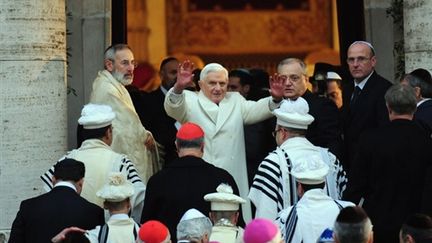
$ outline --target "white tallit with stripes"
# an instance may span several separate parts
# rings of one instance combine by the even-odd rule
[[[322,157],[323,161],[331,168],[326,179],[326,186],[325,190],[329,196],[335,199],[340,199],[347,183],[346,174],[339,160],[330,152],[327,149],[315,146],[303,137],[294,137],[287,140],[274,151],[269,154],[261,163],[255,176],[248,196],[254,204],[256,208],[256,212],[255,217],[266,218],[274,221],[281,210],[290,206],[298,201],[297,192],[297,186],[294,178],[289,172],[298,159],[306,154],[308,155],[315,154]]]

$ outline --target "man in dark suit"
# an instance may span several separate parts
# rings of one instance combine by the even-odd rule
[[[281,61],[278,65],[277,69],[278,73],[272,78],[281,78],[285,80],[284,98],[296,100],[299,97],[305,98],[309,106],[309,114],[313,116],[315,120],[309,125],[306,134],[306,138],[316,146],[327,148],[340,159],[342,149],[341,128],[339,116],[339,112],[335,104],[330,100],[323,97],[319,97],[315,95],[307,89],[307,85],[308,79],[306,73],[306,66],[304,62],[296,58],[288,58]]]
[[[342,108],[344,120],[344,144],[345,146],[343,163],[345,168],[349,170],[350,164],[357,150],[358,139],[365,130],[379,127],[388,123],[388,117],[384,99],[384,95],[386,91],[391,85],[391,83],[376,73],[374,69],[377,62],[374,49],[370,43],[363,41],[355,41],[349,48],[347,61],[350,72],[354,80],[345,84],[343,90],[343,106]]]
[[[226,183],[232,186],[235,194],[239,196],[239,191],[234,179],[228,172],[209,163],[201,159],[204,147],[204,132],[199,126],[193,123],[185,123],[179,130],[177,134],[176,145],[178,150],[179,158],[167,165],[160,171],[151,177],[148,182],[143,210],[141,219],[141,223],[151,220],[158,220],[164,224],[169,228],[173,241],[176,242],[176,227],[184,212],[191,208],[195,208],[207,215],[210,211],[210,205],[203,200],[204,195],[214,191],[217,186],[222,183]],[[244,226],[244,222],[240,216],[239,224]]]
[[[162,146],[159,148],[160,155],[165,163],[169,163],[178,157],[175,148],[175,135],[177,131],[176,124],[176,120],[167,115],[163,105],[166,93],[174,84],[176,82],[177,70],[179,63],[177,59],[173,57],[167,57],[161,62],[159,74],[161,81],[161,86],[157,89],[149,93],[137,90],[130,91],[133,102],[136,110],[144,127],[150,131],[151,131],[157,143]],[[181,124],[177,124],[178,127]]]
[[[417,109],[414,115],[414,119],[418,124],[424,128],[430,136],[432,133],[432,79],[430,74],[427,70],[419,68],[413,71],[409,74],[405,76],[403,80],[401,81],[403,84],[407,84],[414,88],[416,92]]]
[[[103,209],[98,206],[87,201],[79,195],[82,188],[84,178],[85,168],[83,163],[72,159],[66,159],[57,163],[54,167],[54,188],[49,192],[40,196],[23,201],[13,223],[9,243],[30,242],[51,242],[51,240],[57,233],[70,226],[76,226],[85,229],[91,229],[98,225],[104,224],[104,214]]]
[[[420,127],[412,120],[416,107],[416,101],[414,89],[407,85],[396,84],[389,89],[385,95],[390,123],[386,126],[366,132],[360,137],[358,152],[352,164],[352,168],[348,174],[348,181],[347,188],[344,194],[344,199],[357,203],[363,201],[363,207],[369,215],[374,226],[374,242],[398,242],[398,233],[401,226],[407,216],[412,213],[419,212],[430,214],[431,197],[431,192],[424,189],[431,188],[429,174],[432,168],[432,141]]]

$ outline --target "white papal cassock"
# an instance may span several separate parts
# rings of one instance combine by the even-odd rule
[[[218,105],[206,97],[202,91],[197,93],[185,90],[180,94],[173,93],[173,89],[170,89],[166,96],[164,105],[167,114],[181,123],[190,122],[198,124],[205,131],[205,143],[203,159],[208,162],[216,166],[227,170],[234,178],[239,188],[241,198],[246,199],[248,194],[248,181],[246,163],[244,133],[243,124],[253,124],[269,118],[272,116],[271,110],[275,109],[279,104],[273,102],[271,97],[261,99],[258,101],[248,101],[237,92],[227,92],[224,98]],[[251,210],[249,201],[242,205],[244,219],[247,223],[251,218]]]

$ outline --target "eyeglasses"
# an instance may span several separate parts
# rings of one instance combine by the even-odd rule
[[[281,76],[285,79],[283,80],[288,80],[292,82],[298,82],[301,78],[302,76],[297,75],[293,75],[285,76],[287,75],[283,75]]]
[[[357,57],[355,58],[353,57],[347,58],[347,63],[350,64],[354,64],[356,62],[363,64],[370,60],[371,60],[372,57],[368,58],[369,57],[359,56],[361,57]]]
[[[138,63],[134,60],[131,61],[127,60],[122,60],[121,62],[120,60],[120,65],[125,66],[123,67],[128,67],[129,65],[133,65],[135,69],[138,65]],[[114,63],[115,61],[112,59],[108,59],[110,60]]]
[[[272,136],[275,138],[278,132],[284,129],[282,128],[278,128],[280,129],[277,129],[272,132]]]

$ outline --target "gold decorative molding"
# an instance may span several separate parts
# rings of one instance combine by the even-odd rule
[[[308,8],[304,9],[260,11],[251,10],[237,11],[188,11],[188,0],[167,1],[167,17],[168,51],[172,53],[215,54],[235,54],[250,53],[263,54],[268,53],[272,54],[283,53],[306,53],[325,48],[331,48],[332,41],[331,8],[331,1],[325,0],[306,0]]]

